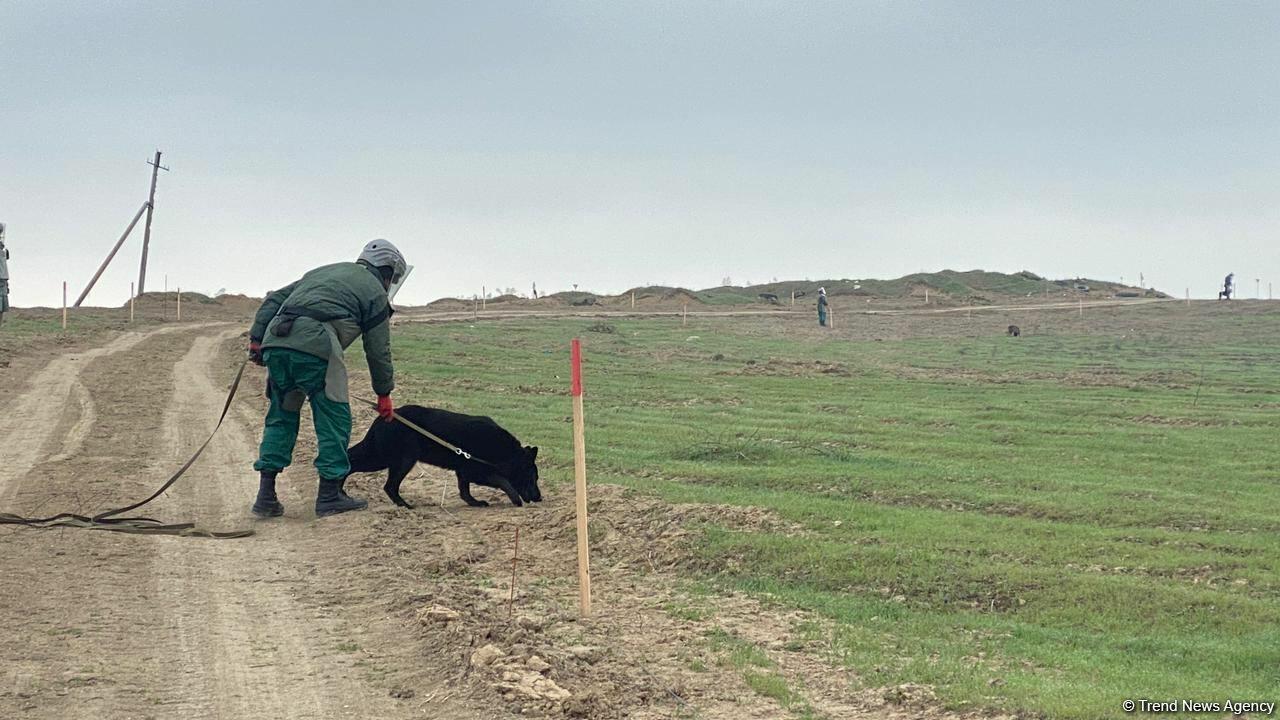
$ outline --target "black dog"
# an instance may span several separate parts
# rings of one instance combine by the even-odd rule
[[[426,437],[401,422],[375,420],[363,440],[350,448],[348,454],[352,472],[369,472],[389,470],[384,491],[394,504],[407,508],[413,508],[399,494],[400,483],[419,461],[456,472],[460,497],[469,505],[480,507],[490,504],[476,499],[469,492],[472,483],[504,490],[514,505],[521,506],[524,501],[538,502],[542,499],[538,484],[538,472],[535,462],[539,448],[522,446],[514,436],[488,417],[472,416],[439,409],[408,405],[396,409],[397,414],[471,454],[470,460]]]

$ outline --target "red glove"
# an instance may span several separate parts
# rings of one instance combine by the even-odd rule
[[[391,399],[389,395],[378,395],[377,410],[379,416],[384,420],[389,422],[393,420],[394,409]]]
[[[248,353],[250,361],[259,366],[264,366],[265,364],[262,354],[262,350],[260,342],[250,341]]]

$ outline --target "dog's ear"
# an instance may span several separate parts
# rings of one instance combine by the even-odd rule
[[[525,450],[526,454],[530,462],[535,462],[537,457],[538,451],[538,447],[535,446],[531,447],[526,445]]]

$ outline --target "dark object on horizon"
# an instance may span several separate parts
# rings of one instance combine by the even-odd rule
[[[760,293],[758,296],[759,298],[768,302],[775,305],[779,304],[779,299],[777,295],[772,293]]]
[[[1007,329],[1007,335],[1014,337],[1020,337],[1021,332],[1019,327],[1015,325],[1009,325]]]
[[[571,302],[571,306],[590,306],[596,304],[596,298],[593,296],[588,296],[576,301]]]
[[[1230,300],[1234,289],[1233,281],[1234,273],[1229,273],[1224,280],[1223,288],[1218,295],[1218,300]]]
[[[794,293],[794,297],[797,299],[804,297],[807,293],[804,291],[799,291]]]
[[[470,506],[483,507],[489,503],[473,498],[469,485],[474,484],[501,489],[515,506],[541,501],[536,463],[538,447],[523,447],[516,438],[490,418],[413,405],[396,408],[397,414],[474,455],[471,460],[422,435],[401,422],[376,419],[363,439],[347,451],[353,473],[389,470],[383,490],[395,505],[413,509],[399,494],[400,483],[419,461],[456,472],[460,498]]]

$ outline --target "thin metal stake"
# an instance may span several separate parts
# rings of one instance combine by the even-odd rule
[[[514,604],[514,600],[516,589],[517,568],[519,544],[519,525],[515,528],[512,567],[512,573],[509,602],[509,618],[513,616]]]

